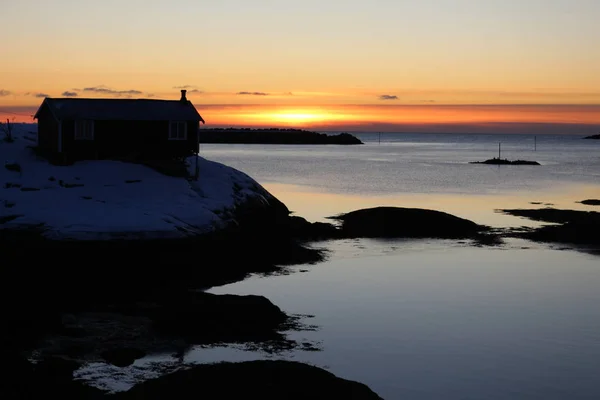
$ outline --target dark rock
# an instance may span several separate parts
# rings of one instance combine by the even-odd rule
[[[583,224],[587,223],[598,224],[600,223],[600,213],[595,211],[562,210],[548,207],[549,208],[533,209],[503,209],[499,211],[509,215],[518,216],[537,221],[562,224],[567,223],[579,223]]]
[[[505,209],[500,211],[509,215],[518,216],[538,221],[553,223],[560,225],[550,225],[529,229],[522,232],[517,232],[514,236],[521,237],[536,241],[545,242],[565,243],[583,245],[600,245],[600,213],[593,211],[564,210],[549,208],[541,209]]]
[[[330,239],[340,237],[340,231],[332,224],[320,222],[316,222],[312,223],[301,217],[297,216],[290,216],[288,219],[286,228],[292,237],[305,240],[319,240]]]
[[[583,138],[586,139],[592,139],[599,140],[600,138],[600,134],[596,134],[598,135],[593,135],[585,137]]]
[[[471,221],[438,211],[412,208],[388,207],[378,207],[376,208],[364,209],[337,216],[330,218],[342,221],[341,231],[344,236],[354,238],[359,237],[404,238],[469,238],[487,229]]]
[[[470,164],[480,164],[501,165],[542,165],[535,161],[519,160],[512,160],[496,158],[492,158],[485,161],[479,162],[470,162]]]
[[[22,170],[20,164],[16,163],[5,163],[5,168],[10,171],[17,172],[21,172]]]
[[[172,298],[166,298],[159,309],[153,314],[154,329],[162,335],[173,335],[185,338],[197,343],[257,341],[268,340],[279,336],[275,332],[287,319],[287,315],[265,297],[259,296],[216,295],[202,292],[188,292],[184,294],[174,294]]]
[[[118,367],[126,367],[134,363],[138,359],[143,358],[147,354],[142,350],[134,348],[114,348],[116,349],[107,350],[101,353],[102,358],[109,363]]]
[[[212,129],[202,129],[200,132],[200,143],[225,143],[248,144],[294,144],[315,145],[328,144],[353,145],[364,144],[358,138],[346,132],[335,135],[330,135],[314,132],[295,129],[241,129],[231,128],[225,129],[216,128]]]
[[[44,398],[77,399],[96,399],[103,398],[104,393],[97,389],[87,386],[80,382],[73,380],[73,372],[81,365],[72,361],[58,357],[43,359],[34,364],[30,363],[22,354],[2,352],[0,355],[4,364],[9,367],[4,368],[0,382],[0,399],[39,399]]]
[[[600,199],[587,199],[580,202],[580,203],[585,205],[600,206]]]
[[[264,400],[347,399],[382,399],[364,384],[339,378],[323,369],[301,363],[285,361],[253,361],[238,363],[223,363],[208,365],[198,365],[188,370],[184,370],[138,384],[128,391],[114,396],[116,400],[143,399],[170,399],[174,400],[187,399],[197,393],[199,397],[211,399],[248,399],[252,398]]]

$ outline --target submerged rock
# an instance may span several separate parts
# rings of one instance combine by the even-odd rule
[[[364,384],[340,378],[320,368],[296,362],[282,361],[252,361],[239,363],[223,363],[208,365],[199,365],[187,370],[183,370],[155,379],[138,384],[128,391],[114,396],[115,400],[144,399],[170,399],[175,400],[193,397],[212,399],[247,399],[252,398],[264,400],[337,399],[369,400],[382,399]]]
[[[486,230],[486,228],[471,221],[443,212],[432,210],[412,208],[388,207],[378,207],[367,209],[362,209],[330,218],[342,221],[341,234],[347,237],[424,238],[470,238],[481,232]]]
[[[544,242],[565,243],[581,245],[600,245],[600,213],[593,211],[562,210],[551,208],[544,208],[542,209],[505,209],[500,211],[509,215],[518,216],[538,221],[559,224],[557,225],[548,225],[530,229],[517,233],[516,236],[536,241]]]

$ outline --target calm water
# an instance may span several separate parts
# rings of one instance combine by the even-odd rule
[[[247,281],[214,289],[213,293],[262,294],[288,312],[315,315],[310,321],[321,328],[317,331],[297,335],[321,342],[323,352],[300,352],[285,356],[323,366],[343,377],[364,382],[386,399],[600,399],[600,257],[516,240],[499,249],[465,247],[446,241],[388,241],[354,240],[318,244],[333,251],[329,261],[306,268],[308,272],[269,278],[255,277]],[[536,207],[529,202],[553,203],[556,207],[593,210],[574,201],[600,197],[600,143],[569,136],[536,136],[524,135],[382,135],[360,134],[365,146],[286,146],[204,145],[203,156],[239,168],[258,180],[298,214],[312,220],[358,208],[382,205],[412,206],[439,209],[494,226],[528,225],[527,221],[493,212],[500,207]],[[190,360],[245,359],[265,356],[231,349],[199,350],[188,355]],[[536,160],[543,166],[492,166],[467,164],[496,156],[501,141],[502,158]]]
[[[305,322],[319,326],[318,331],[294,333],[291,337],[318,342],[323,351],[286,353],[275,356],[232,348],[196,349],[185,356],[188,362],[234,361],[270,357],[300,360],[326,368],[339,376],[363,382],[387,399],[599,399],[600,391],[600,257],[555,247],[514,240],[499,248],[475,248],[451,241],[423,240],[341,240],[315,244],[330,251],[330,260],[313,266],[300,266],[294,275],[250,278],[246,281],[213,289],[213,293],[262,294],[289,313],[315,315]],[[304,146],[202,145],[202,156],[236,167],[255,178],[299,215],[315,221],[337,213],[378,205],[412,206],[442,210],[492,226],[516,226],[533,224],[525,220],[493,212],[501,207],[536,207],[531,202],[551,203],[558,207],[591,210],[595,208],[575,203],[586,198],[600,198],[600,142],[565,136],[536,136],[537,152],[531,135],[383,135],[361,134],[365,146]],[[501,141],[503,158],[537,160],[543,166],[503,166],[471,165],[467,162],[495,157]]]

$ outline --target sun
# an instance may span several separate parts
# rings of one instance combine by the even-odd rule
[[[252,113],[246,112],[242,114],[232,115],[228,115],[229,120],[234,119],[241,121],[246,125],[253,126],[272,126],[298,128],[317,126],[333,125],[337,123],[353,121],[357,119],[357,115],[344,112],[341,110],[327,108],[318,106],[320,107],[279,107]]]
[[[279,122],[302,123],[307,122],[322,121],[327,119],[325,115],[321,114],[311,113],[303,113],[288,112],[284,113],[280,113],[272,114],[269,116],[272,121]]]

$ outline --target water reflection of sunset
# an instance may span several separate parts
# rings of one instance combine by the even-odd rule
[[[286,204],[293,212],[303,216],[312,221],[333,222],[325,218],[343,212],[348,212],[364,208],[387,206],[433,209],[446,212],[478,223],[497,227],[538,226],[538,222],[511,216],[496,212],[497,209],[510,208],[543,208],[546,201],[550,201],[554,207],[590,211],[588,207],[577,202],[583,199],[598,196],[598,186],[581,184],[569,185],[539,193],[518,192],[501,194],[483,195],[448,193],[401,193],[394,195],[368,195],[362,196],[334,193],[307,186],[268,183],[263,186]],[[530,204],[534,202],[541,204]]]

